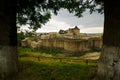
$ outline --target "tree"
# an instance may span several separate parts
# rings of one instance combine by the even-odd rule
[[[8,1],[4,0],[0,0],[0,80],[4,77],[4,78],[9,77],[15,74],[18,70],[17,61],[18,63],[17,59],[18,61],[17,56],[17,37],[16,22],[16,9],[15,11],[16,4],[16,0],[11,0],[13,1],[7,0]]]
[[[33,29],[35,30],[40,27],[47,22],[50,18],[50,13],[52,12],[56,14],[61,9],[59,8],[64,8],[68,10],[71,13],[75,12],[75,16],[81,17],[83,12],[87,9],[89,9],[91,14],[94,11],[102,12],[103,14],[103,9],[104,7],[105,20],[104,27],[103,42],[103,46],[101,54],[99,61],[98,70],[98,78],[95,79],[102,80],[119,80],[120,78],[120,48],[119,50],[120,44],[119,45],[120,33],[119,34],[120,27],[120,10],[119,5],[120,5],[119,1],[103,0],[17,0],[17,23],[22,24],[30,24]],[[1,23],[3,27],[1,29],[5,31],[0,31],[1,34],[5,33],[4,34],[6,35],[5,39],[4,37],[5,36],[1,35],[3,38],[0,39],[2,42],[6,41],[5,44],[1,44],[3,45],[16,46],[16,28],[14,22],[15,24],[15,14],[13,13],[15,8],[15,4],[15,0],[13,0],[14,2],[13,4],[10,0],[7,4],[4,0],[1,0],[0,3],[0,9],[3,14],[5,14],[5,15],[4,19],[2,14],[1,19]],[[16,63],[14,63],[15,59],[11,60],[10,60],[13,67],[13,69],[16,65]],[[4,23],[2,22],[5,18],[5,16],[8,22],[9,23]],[[6,49],[2,50],[0,54],[3,54],[5,50]],[[10,73],[14,71],[14,72],[17,71],[12,69],[12,70],[8,72]],[[11,55],[14,55],[12,54],[9,55],[10,58],[6,60],[12,59],[11,58]],[[8,24],[10,26],[8,26],[4,24]],[[2,64],[1,61],[0,59],[0,63]],[[2,71],[5,72],[5,69]],[[8,38],[8,34],[10,34],[9,36]],[[11,65],[7,65],[7,67],[9,66]],[[5,66],[5,61],[4,64]],[[6,53],[8,53],[7,51]],[[6,64],[8,64],[7,62]],[[1,64],[0,66],[1,68]],[[11,14],[8,14],[9,13]],[[7,29],[4,29],[5,28]],[[10,33],[7,33],[8,32]],[[8,43],[9,42],[11,43]],[[2,57],[3,59],[3,56]]]
[[[120,6],[119,8],[120,3],[118,1],[114,1],[106,0],[104,2],[104,12],[105,16],[104,19],[105,19],[104,23],[104,27],[103,42],[103,46],[101,54],[99,61],[98,70],[98,79],[101,80],[120,80],[120,47],[119,49],[120,45],[119,41],[120,39],[120,32],[119,34],[120,28]]]
[[[59,34],[66,34],[68,32],[65,30],[59,30]]]
[[[51,18],[51,14],[52,12],[57,15],[58,11],[62,8],[68,9],[67,10],[71,13],[75,13],[75,16],[81,17],[83,12],[87,9],[89,9],[91,14],[92,12],[97,11],[100,13],[103,13],[103,3],[102,3],[97,0],[18,0],[17,7],[17,23],[21,25],[25,24],[29,24],[30,25],[32,29],[36,30],[46,23]]]

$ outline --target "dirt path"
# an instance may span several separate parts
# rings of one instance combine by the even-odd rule
[[[95,60],[99,59],[100,53],[101,52],[93,52],[91,53],[87,53],[84,55],[80,57],[86,59],[91,59]]]

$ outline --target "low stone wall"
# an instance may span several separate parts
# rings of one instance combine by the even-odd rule
[[[74,40],[76,39],[44,39],[43,38],[41,47],[52,48],[57,48],[62,49],[67,52],[72,53],[76,53],[88,51],[95,50],[100,50],[102,45],[102,40],[100,38],[96,38],[92,39],[93,38],[86,40],[80,39],[82,40],[76,40],[78,39]]]
[[[29,40],[31,39],[26,40],[28,41],[24,40],[22,42],[23,47],[24,46],[28,46],[34,49],[35,48],[51,48],[49,49],[53,48],[52,49],[56,48],[61,49],[66,52],[71,53],[77,53],[89,51],[96,50],[100,50],[102,45],[102,39],[98,38],[91,38],[89,39],[39,39],[39,40],[35,42],[34,39]]]

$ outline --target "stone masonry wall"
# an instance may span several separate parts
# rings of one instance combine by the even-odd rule
[[[30,42],[30,40],[26,41],[24,39],[22,43],[23,45],[24,47],[25,45],[25,44],[28,44],[26,46],[30,46],[28,47],[35,48],[39,48],[37,47],[42,48],[50,48],[54,49],[55,48],[62,49],[67,52],[72,53],[77,53],[89,51],[94,50],[100,50],[102,45],[102,39],[98,38],[92,38],[88,39],[41,39],[37,42],[31,40]],[[25,43],[24,45],[23,43]],[[26,43],[25,42],[28,42]]]

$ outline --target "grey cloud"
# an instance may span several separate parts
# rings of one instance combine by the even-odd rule
[[[63,9],[61,10],[60,10],[58,15],[57,16],[52,14],[52,16],[49,22],[44,26],[40,29],[39,30],[39,31],[44,32],[45,32],[45,30],[49,32],[52,31],[50,32],[55,31],[59,31],[61,29],[69,29],[67,28],[72,27],[77,25],[80,27],[78,28],[85,29],[81,31],[84,32],[93,32],[93,30],[98,30],[98,32],[102,32],[104,19],[104,15],[102,14],[103,15],[96,13],[98,12],[94,12],[94,13],[90,15],[88,11],[87,11],[83,13],[83,17],[79,18],[75,16],[74,15],[74,14],[68,12],[67,10]]]
[[[87,10],[84,14],[83,12],[83,17],[79,18],[75,16],[74,15],[74,14],[68,12],[67,10],[63,9],[62,11],[61,9],[59,13],[61,13],[56,16],[55,15],[51,16],[55,19],[60,19],[58,20],[64,21],[72,26],[79,25],[84,25],[86,27],[90,27],[97,26],[95,27],[99,26],[103,26],[103,22],[104,18],[102,13],[102,15],[97,13],[97,12],[92,13],[94,14],[89,14],[89,13]]]

